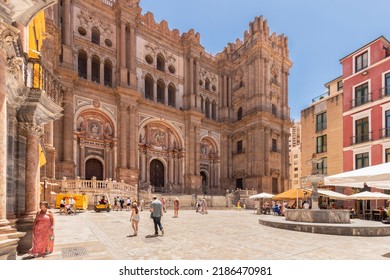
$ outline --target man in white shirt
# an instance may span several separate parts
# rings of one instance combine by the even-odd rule
[[[75,206],[75,201],[72,195],[69,199],[69,205],[72,212],[75,213],[75,209],[76,211]]]

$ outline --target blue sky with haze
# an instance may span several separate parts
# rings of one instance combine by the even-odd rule
[[[170,29],[178,29],[181,33],[186,32],[191,28],[200,33],[201,43],[207,52],[215,54],[223,50],[229,42],[235,42],[236,38],[243,39],[244,33],[249,27],[249,22],[253,21],[256,16],[263,16],[268,22],[270,33],[274,32],[278,35],[283,33],[289,40],[290,58],[294,64],[290,72],[289,81],[289,105],[291,109],[291,118],[300,119],[300,111],[310,105],[312,99],[326,91],[324,84],[341,75],[341,66],[338,60],[382,35],[390,40],[390,26],[389,22],[390,0],[374,0],[370,1],[354,0],[239,0],[141,0],[140,5],[144,15],[148,10],[153,13],[157,22],[165,19],[168,23]]]

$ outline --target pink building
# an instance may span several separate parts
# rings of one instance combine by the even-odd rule
[[[390,42],[382,36],[353,52],[340,60],[342,66],[343,90],[344,94],[343,99],[343,124],[344,128],[343,141],[343,156],[344,160],[343,167],[344,171],[348,171],[386,162],[390,162]]]

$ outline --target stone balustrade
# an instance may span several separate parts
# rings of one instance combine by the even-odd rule
[[[128,184],[123,182],[123,179],[120,183],[114,180],[98,180],[94,179],[90,180],[85,180],[78,178],[69,180],[64,177],[60,183],[61,191],[68,192],[86,192],[84,193],[93,192],[106,192],[108,193],[114,190],[124,192],[135,195],[137,192],[137,187]]]

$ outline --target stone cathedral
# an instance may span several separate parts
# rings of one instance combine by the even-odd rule
[[[289,184],[289,131],[291,124],[288,102],[288,77],[292,63],[289,58],[288,41],[285,36],[271,33],[266,20],[257,16],[249,25],[242,38],[230,43],[218,54],[212,56],[200,43],[200,34],[192,29],[182,33],[176,29],[170,29],[166,21],[156,22],[151,12],[143,12],[137,0],[9,0],[1,3],[0,39],[0,88],[1,102],[0,127],[4,133],[0,136],[1,182],[0,234],[14,222],[20,232],[24,232],[24,223],[31,225],[31,215],[38,209],[39,193],[39,181],[48,177],[52,182],[68,179],[124,182],[139,189],[180,194],[201,194],[224,195],[228,189],[253,189],[259,192],[279,193],[287,189]],[[38,160],[41,146],[44,150],[46,163],[41,169]]]
[[[69,177],[124,180],[141,188],[152,185],[155,191],[169,190],[178,193],[191,193],[195,189],[208,193],[222,193],[228,188],[248,188],[277,193],[287,188],[289,176],[288,153],[288,140],[290,124],[288,101],[288,75],[291,63],[288,57],[287,37],[271,34],[266,20],[260,17],[251,22],[243,40],[228,44],[226,48],[215,56],[210,55],[200,44],[200,35],[193,30],[181,34],[177,29],[170,30],[166,21],[157,23],[150,11],[143,15],[138,1],[76,1],[62,0],[59,5],[53,7],[47,23],[61,36],[54,43],[54,49],[60,50],[56,69],[65,88],[63,118],[54,122],[55,172],[56,178]]]

